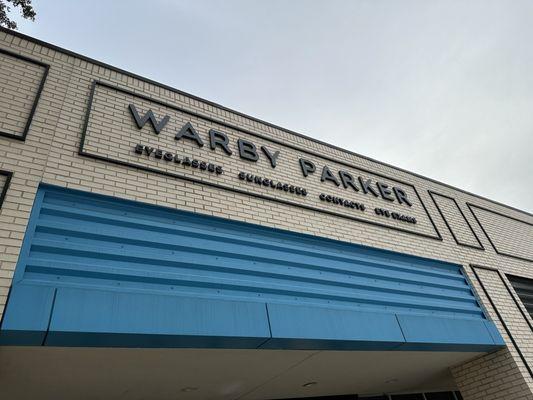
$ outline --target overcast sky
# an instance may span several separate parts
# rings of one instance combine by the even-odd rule
[[[21,32],[169,85],[264,120],[527,211],[533,212],[533,0],[474,1],[318,0],[255,0],[183,1],[145,0],[111,1],[33,0],[38,15],[35,23],[21,22],[18,27]]]

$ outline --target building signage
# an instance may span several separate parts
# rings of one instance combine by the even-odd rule
[[[320,183],[329,183],[342,188],[375,196],[391,202],[396,201],[400,204],[406,204],[411,208],[412,204],[406,193],[401,187],[390,186],[386,183],[378,181],[374,182],[370,179],[366,179],[360,176],[356,178],[348,172],[343,170],[334,171],[327,165],[323,165],[320,174]],[[239,137],[236,142],[237,153],[240,158],[251,162],[257,162],[261,156],[266,156],[272,168],[276,167],[282,151],[270,149],[264,145],[260,147],[261,153],[253,142]],[[171,116],[165,115],[158,118],[151,109],[147,110],[142,118],[134,104],[128,104],[129,109],[138,129],[142,129],[149,121],[155,134],[159,135],[170,120]],[[230,157],[234,154],[230,146],[230,139],[225,133],[214,129],[210,129],[207,136],[210,150],[214,151],[219,148]],[[190,122],[186,122],[175,134],[175,140],[188,140],[194,143],[200,148],[204,147],[205,141]],[[303,176],[307,177],[318,172],[314,162],[305,158],[299,158],[299,163]],[[143,154],[144,145],[138,144],[135,150],[138,154]],[[169,152],[164,152],[166,160],[170,161],[175,157]],[[264,177],[266,182],[265,186],[269,186],[274,182]],[[157,149],[158,158],[162,159],[162,150]],[[242,179],[246,174],[242,173],[238,175]],[[179,163],[180,158],[176,156],[175,160]],[[282,185],[279,181],[276,185]]]
[[[276,138],[275,133],[269,136],[229,124],[219,119],[195,112],[103,83],[95,82],[80,151],[82,155],[143,169],[205,185],[364,222],[432,238],[441,239],[414,185],[354,165],[345,155],[335,156],[323,145],[311,150],[283,138]]]

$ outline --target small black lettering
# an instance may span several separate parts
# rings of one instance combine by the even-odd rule
[[[144,148],[146,155],[150,156],[151,154],[155,149],[152,147],[145,146]]]

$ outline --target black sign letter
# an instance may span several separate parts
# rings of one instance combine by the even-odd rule
[[[310,173],[314,173],[316,171],[316,167],[314,163],[308,160],[307,160],[300,158],[299,161],[302,171],[304,177],[307,177]]]
[[[387,200],[388,201],[394,201],[394,197],[392,196],[392,192],[387,185],[380,182],[376,182],[376,184],[383,199]]]
[[[226,153],[226,154],[231,155],[232,153],[228,146],[229,141],[228,137],[224,133],[211,129],[209,132],[210,144],[210,148],[214,151],[217,145],[221,147]]]
[[[147,111],[145,115],[141,118],[136,108],[133,104],[129,104],[129,108],[137,125],[139,129],[142,129],[148,120],[149,120],[156,134],[159,134],[164,127],[167,123],[170,118],[167,114],[159,123],[151,109]]]
[[[324,166],[322,172],[321,178],[321,182],[323,182],[327,180],[331,181],[337,186],[341,185],[340,184],[337,179],[332,173],[329,168],[330,167]]]
[[[402,189],[397,187],[393,187],[393,190],[399,203],[401,204],[406,203],[410,208],[412,205],[412,204],[409,199],[408,201],[407,195]]]
[[[347,172],[343,171],[339,171],[339,175],[344,188],[348,188],[348,186],[351,186],[355,191],[359,191],[359,189],[355,184],[353,180],[353,176]]]
[[[272,167],[275,168],[277,163],[277,158],[279,157],[280,151],[276,151],[273,153],[271,153],[269,149],[264,146],[261,146],[261,149],[270,161]]]
[[[144,149],[144,145],[138,144],[137,144],[135,148],[135,153],[140,154],[142,154]]]
[[[184,125],[176,135],[175,138],[176,140],[180,140],[182,137],[188,139],[195,140],[199,147],[203,147],[204,144],[202,140],[190,122],[189,122]]]
[[[370,187],[371,181],[371,179],[367,179],[365,182],[361,177],[358,177],[358,179],[360,183],[364,194],[371,193],[376,197],[379,197],[379,195],[375,189],[371,186]]]
[[[242,139],[238,139],[238,142],[239,154],[241,158],[251,161],[257,161],[259,157],[257,153],[255,145],[251,142]]]

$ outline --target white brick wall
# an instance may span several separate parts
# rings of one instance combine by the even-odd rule
[[[511,219],[484,209],[473,207],[473,211],[484,228],[499,253],[508,254],[527,259],[533,260],[533,227],[530,221],[524,218]],[[520,235],[516,234],[520,231]]]
[[[533,278],[532,262],[498,255],[465,205],[468,202],[532,223],[532,216],[380,163],[316,142],[172,90],[108,68],[2,30],[0,34],[0,48],[50,64],[49,74],[25,142],[0,137],[0,169],[15,172],[0,215],[0,306],[3,310],[38,183],[42,182],[233,219],[397,251],[462,264],[489,314],[499,326],[509,348],[452,369],[459,387],[467,399],[533,399],[533,386],[531,377],[468,265],[472,263],[495,268],[505,273]],[[219,121],[319,153],[354,166],[380,174],[414,185],[443,238],[439,241],[254,197],[80,156],[78,153],[92,82],[97,79]],[[347,197],[348,191],[319,181],[319,170],[311,177],[304,179],[296,161],[299,155],[311,159],[320,167],[326,163],[336,171],[342,164],[323,160],[258,138],[252,140],[258,147],[262,144],[282,152],[279,167],[272,169],[264,156],[258,163],[248,163],[226,155],[220,150],[199,149],[193,144],[172,139],[183,122],[191,121],[206,142],[208,129],[217,127],[229,135],[235,152],[235,139],[246,135],[219,124],[208,123],[202,118],[194,117],[138,99],[133,102],[143,113],[149,107],[160,117],[168,113],[173,118],[158,137],[147,126],[141,131],[136,129],[126,107],[131,96],[101,87],[97,91],[87,134],[86,151],[114,157],[120,156],[132,162],[208,179],[204,172],[187,170],[133,155],[132,146],[137,143],[156,144],[221,164],[226,170],[217,183],[335,210],[337,206],[317,203],[317,196],[321,191]],[[428,194],[428,190],[455,198],[486,250],[477,250],[457,245]],[[530,359],[533,336],[504,287],[488,272],[480,276],[524,355]],[[423,234],[433,234],[433,228],[419,204],[409,208],[353,192],[349,198],[366,204],[369,209],[377,206],[405,212],[416,216],[419,223],[414,227],[390,220],[384,221],[369,213],[365,218],[411,229]],[[0,67],[1,92],[23,99],[31,98],[33,85],[26,84],[25,79],[36,76],[35,66],[15,62],[14,70]],[[235,176],[240,169],[307,187],[311,193],[305,199],[284,193],[271,193],[270,189],[243,185]],[[520,238],[530,234],[531,225],[505,231],[504,243],[521,243],[509,247],[509,251],[527,255],[533,251],[531,242],[520,242]],[[448,222],[463,236],[471,233],[462,220],[452,213]],[[27,103],[15,101],[8,110],[15,119],[27,114]],[[23,122],[17,120],[13,129],[19,129]],[[370,178],[377,178],[370,173],[360,173]],[[27,73],[20,73],[20,68],[27,68]]]

